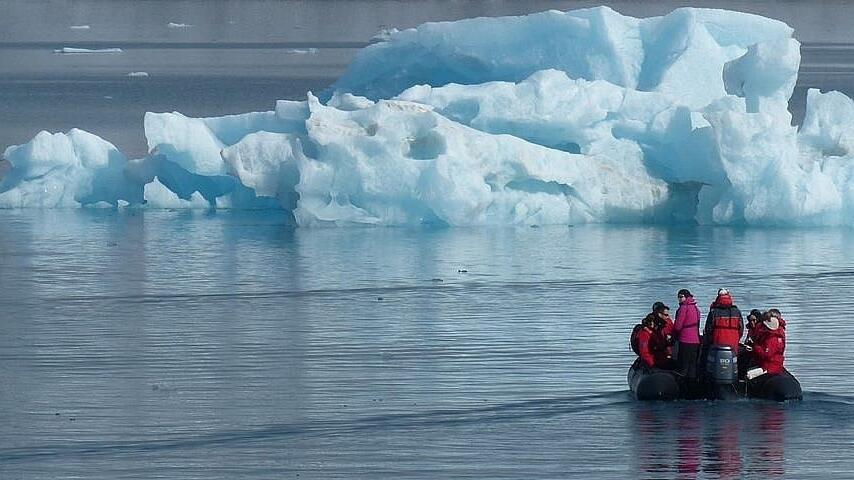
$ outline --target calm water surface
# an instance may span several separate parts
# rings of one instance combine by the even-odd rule
[[[0,211],[0,477],[8,478],[514,478],[843,478],[854,463],[840,448],[854,440],[853,328],[844,316],[854,302],[854,249],[849,230],[741,230],[733,228],[601,226],[530,228],[437,229],[368,228],[292,230],[274,213],[64,211]],[[690,287],[704,306],[718,286],[729,286],[742,308],[779,306],[790,323],[787,365],[803,382],[805,401],[789,405],[762,401],[641,404],[629,399],[624,375],[633,357],[627,345],[628,332],[655,300],[672,301],[678,288]]]

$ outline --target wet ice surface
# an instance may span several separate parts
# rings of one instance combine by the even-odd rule
[[[719,478],[824,478],[854,467],[837,449],[854,436],[850,346],[854,333],[843,318],[854,292],[854,254],[847,229],[781,230],[608,226],[470,229],[288,229],[276,214],[59,210],[0,212],[0,302],[3,306],[0,341],[0,471],[3,477],[168,478],[450,478],[592,478]],[[742,309],[779,306],[789,322],[788,366],[804,385],[805,401],[787,406],[764,402],[639,404],[629,399],[624,375],[632,358],[626,337],[654,300],[672,301],[677,288],[691,287],[704,307],[718,286],[730,287]]]

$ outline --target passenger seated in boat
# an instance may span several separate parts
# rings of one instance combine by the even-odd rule
[[[654,303],[652,307],[652,314],[656,317],[656,322],[660,325],[661,333],[666,338],[669,348],[670,353],[672,353],[672,345],[676,342],[673,337],[674,329],[674,324],[670,316],[670,312],[669,307],[662,302],[659,301]]]
[[[738,356],[738,377],[742,379],[746,378],[747,372],[750,368],[755,368],[752,352],[752,348],[754,343],[754,337],[762,320],[763,313],[757,309],[752,309],[746,319],[746,334],[744,342],[740,346]]]
[[[759,324],[761,323],[763,314],[759,309],[754,309],[750,311],[747,317],[747,333],[746,338],[744,343],[748,346],[752,346],[753,342],[753,337]]]
[[[784,357],[786,340],[785,323],[778,309],[771,309],[763,315],[762,322],[757,325],[753,340],[752,353],[752,359],[755,366],[762,369],[769,374],[778,374],[783,372]]]
[[[639,357],[643,365],[648,368],[652,368],[673,369],[673,364],[670,349],[664,332],[665,322],[661,321],[658,315],[654,313],[650,313],[643,319],[642,324],[643,328],[637,333],[637,344]]]

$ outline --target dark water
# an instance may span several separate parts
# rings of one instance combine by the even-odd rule
[[[845,317],[854,297],[854,250],[848,229],[778,230],[609,226],[470,229],[289,229],[275,214],[83,211],[0,211],[0,426],[0,478],[14,478],[430,478],[843,478],[854,462],[838,449],[854,440],[853,328]],[[778,306],[789,321],[788,368],[800,378],[806,393],[803,402],[786,405],[769,402],[640,404],[629,400],[624,375],[633,358],[626,342],[630,329],[656,299],[672,301],[677,288],[690,287],[704,305],[718,286],[730,287],[742,308]]]

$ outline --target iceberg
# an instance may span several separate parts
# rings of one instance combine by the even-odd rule
[[[0,207],[67,207],[105,202],[116,206],[120,199],[130,203],[139,203],[142,199],[142,185],[136,184],[124,176],[128,160],[115,146],[92,134],[78,129],[73,129],[66,134],[51,134],[43,130],[26,145],[8,148],[3,156],[13,165],[0,183]]]
[[[620,158],[597,154],[581,155],[535,145],[515,136],[486,133],[452,121],[423,104],[398,100],[382,100],[366,108],[347,111],[321,104],[317,98],[309,96],[308,135],[316,149],[313,155],[299,154],[294,156],[298,164],[299,182],[295,188],[300,200],[294,214],[301,225],[324,223],[412,224],[419,223],[461,225],[503,224],[579,223],[600,220],[622,220],[627,213],[652,216],[657,206],[668,197],[668,184],[647,174],[641,164],[642,151],[627,142],[615,141],[613,148],[625,150]]]
[[[64,47],[59,49],[55,49],[53,53],[60,54],[74,55],[97,54],[110,54],[123,53],[123,50],[119,48],[89,49],[85,48],[69,47]]]
[[[156,176],[150,183],[145,184],[144,189],[144,196],[148,203],[155,208],[170,209],[207,209],[211,205],[197,192],[193,192],[188,199],[182,199],[175,193],[161,183]]]
[[[177,113],[146,113],[143,124],[150,153],[143,158],[129,160],[108,142],[81,130],[53,134],[42,131],[26,144],[7,148],[4,157],[11,165],[0,183],[0,208],[64,207],[276,209],[298,226],[351,225],[529,225],[601,222],[664,222],[736,225],[854,225],[854,101],[839,92],[809,91],[804,125],[794,127],[788,108],[800,66],[800,45],[786,23],[746,13],[684,7],[661,17],[637,19],[600,7],[566,12],[550,11],[517,17],[479,18],[426,24],[406,30],[386,29],[356,55],[346,73],[323,93],[307,92],[304,100],[278,100],[271,111],[196,119]]]
[[[550,11],[518,17],[468,19],[455,22],[428,23],[413,29],[389,33],[386,41],[368,46],[358,54],[345,74],[332,86],[332,90],[344,91],[374,99],[391,97],[414,85],[442,86],[451,83],[472,85],[497,80],[517,82],[540,70],[549,69],[564,71],[572,78],[603,80],[618,86],[647,91],[663,91],[692,104],[706,103],[725,94],[721,72],[726,63],[744,55],[749,46],[764,42],[791,38],[793,30],[784,23],[758,16],[730,11],[690,8],[677,9],[666,16],[643,19],[624,16],[605,6],[568,12]]]
[[[313,55],[318,53],[320,51],[316,48],[307,48],[301,49],[293,48],[291,49],[286,49],[285,52],[289,54],[300,55]]]

